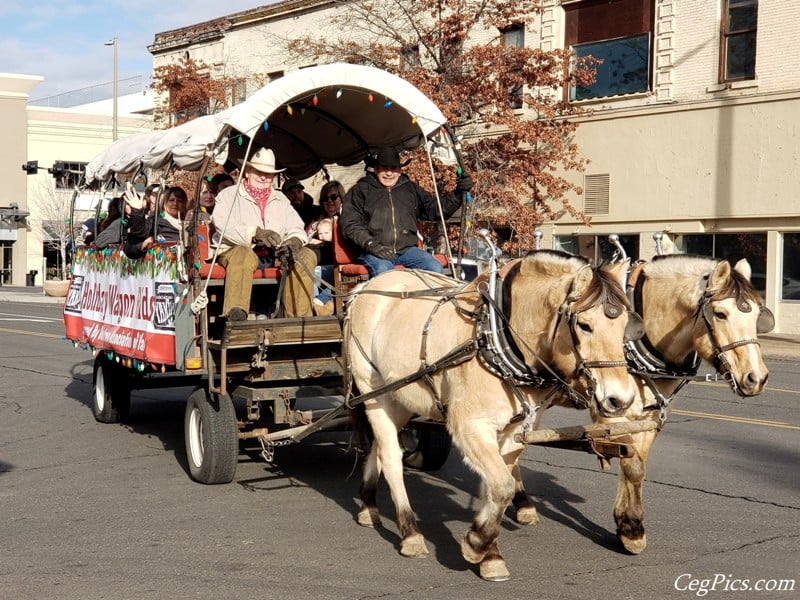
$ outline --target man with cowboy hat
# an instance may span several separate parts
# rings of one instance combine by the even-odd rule
[[[360,248],[362,252],[358,259],[373,277],[398,265],[441,273],[443,269],[439,262],[429,253],[418,247],[417,220],[438,221],[439,209],[436,198],[402,173],[402,166],[398,149],[391,147],[384,147],[378,152],[377,157],[368,162],[368,166],[374,166],[373,172],[369,172],[356,183],[347,194],[343,205],[340,223],[344,237]],[[471,177],[463,172],[457,182],[455,191],[442,196],[442,211],[445,219],[452,215],[460,206],[464,195],[473,185]]]
[[[285,195],[271,186],[276,174],[285,170],[276,168],[276,160],[272,149],[259,148],[245,164],[240,186],[231,186],[219,192],[212,218],[219,255],[217,260],[226,270],[223,313],[230,320],[246,320],[250,306],[253,273],[267,255],[279,261],[284,269],[282,276],[286,278],[282,300],[286,317],[313,316],[312,303],[314,295],[313,271],[316,265],[316,254],[305,246],[307,239],[303,222]]]

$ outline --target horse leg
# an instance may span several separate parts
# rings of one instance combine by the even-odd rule
[[[380,476],[381,470],[377,454],[377,444],[372,444],[370,451],[364,465],[362,482],[360,489],[360,497],[362,502],[362,506],[358,513],[357,518],[358,524],[367,527],[375,527],[381,524],[380,514],[377,505],[377,487]]]
[[[454,439],[463,453],[465,461],[483,478],[485,503],[475,516],[472,526],[466,533],[461,544],[462,555],[469,563],[480,564],[480,574],[482,578],[493,581],[507,580],[510,576],[497,544],[502,516],[514,495],[515,483],[509,469],[500,454],[496,432],[485,425],[481,426],[476,422],[471,422],[453,432]]]
[[[363,524],[367,521],[376,524],[373,516],[377,516],[376,489],[381,467],[388,485],[396,510],[398,530],[401,538],[400,549],[401,555],[409,557],[422,557],[429,554],[424,538],[419,529],[416,518],[409,502],[403,478],[402,451],[398,439],[398,424],[382,409],[372,409],[368,407],[367,414],[374,433],[374,443],[367,464],[362,485],[362,507],[359,513],[358,523]],[[407,414],[402,424],[409,419]]]
[[[519,459],[525,447],[518,443],[513,441],[513,436],[504,436],[501,447],[501,453],[506,464],[514,480],[515,486],[512,502],[514,509],[514,518],[517,523],[521,525],[534,525],[539,523],[539,517],[534,504],[524,487],[519,466]]]
[[[524,487],[518,462],[519,454],[516,460],[509,467],[515,482],[515,489],[512,501],[515,510],[514,514],[514,518],[517,523],[521,525],[535,525],[541,522],[532,499],[527,493]]]
[[[636,453],[630,458],[620,459],[620,475],[617,494],[613,511],[614,517],[617,527],[617,535],[619,540],[628,551],[633,554],[640,554],[646,547],[646,538],[644,524],[644,513],[642,489],[646,474],[646,463],[649,452],[658,432],[645,432],[631,435]]]

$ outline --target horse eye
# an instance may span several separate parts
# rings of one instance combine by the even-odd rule
[[[714,314],[715,318],[722,321],[727,319],[727,315],[723,312],[715,311]]]
[[[578,326],[583,332],[588,333],[592,333],[592,326],[587,323],[582,322],[578,322],[577,324]]]

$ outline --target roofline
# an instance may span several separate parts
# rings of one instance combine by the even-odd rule
[[[156,33],[152,44],[147,46],[148,51],[154,56],[181,48],[190,46],[198,42],[222,38],[229,30],[259,22],[282,19],[289,15],[301,13],[315,12],[328,5],[340,4],[342,0],[285,0],[276,3],[234,13],[180,28]]]

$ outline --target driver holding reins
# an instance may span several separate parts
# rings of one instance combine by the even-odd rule
[[[365,265],[371,278],[398,265],[414,269],[420,269],[442,273],[442,265],[429,253],[418,247],[417,220],[437,221],[441,217],[435,196],[422,188],[403,174],[399,152],[394,147],[384,147],[378,153],[374,163],[374,172],[369,172],[356,183],[347,194],[343,205],[340,223],[344,237],[362,250],[357,260]],[[463,196],[473,187],[473,181],[466,172],[461,172],[454,191],[442,196],[442,212],[445,219],[451,216],[461,205]]]

